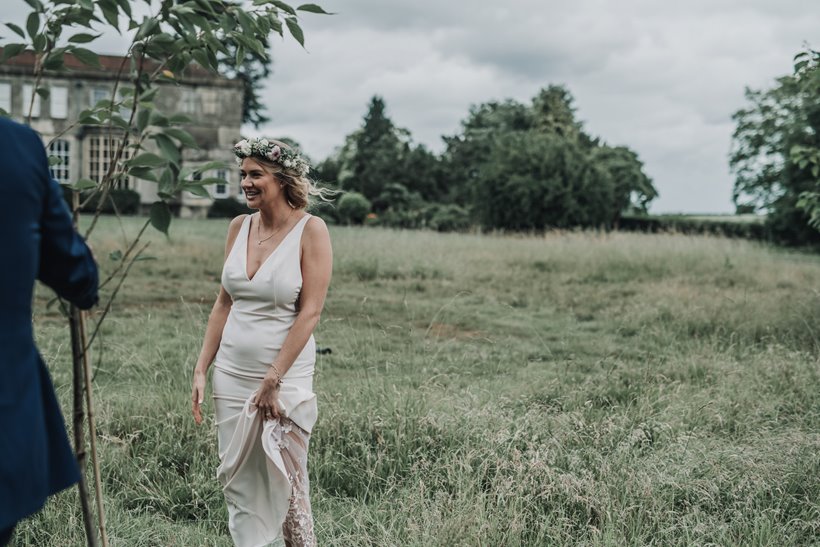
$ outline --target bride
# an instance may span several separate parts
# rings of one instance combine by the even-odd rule
[[[241,184],[248,206],[258,212],[233,219],[228,230],[221,289],[208,320],[202,348],[194,370],[192,396],[194,420],[199,424],[209,365],[214,364],[213,390],[220,462],[217,473],[228,507],[230,532],[237,547],[262,547],[281,539],[291,546],[315,546],[307,469],[308,440],[317,416],[317,405],[312,386],[316,352],[313,331],[319,320],[331,277],[332,253],[328,229],[322,220],[305,212],[310,195],[321,195],[307,177],[309,166],[300,155],[281,142],[265,139],[251,139],[238,142],[233,149],[241,170]]]

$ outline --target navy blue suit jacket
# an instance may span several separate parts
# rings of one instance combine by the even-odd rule
[[[42,507],[47,496],[71,485],[79,479],[79,471],[68,440],[64,423],[47,370],[35,346],[31,319],[34,282],[39,279],[65,298],[82,308],[92,307],[97,301],[98,273],[89,249],[73,229],[69,211],[63,200],[60,187],[50,176],[44,147],[38,135],[29,128],[6,119],[0,119],[0,283],[0,530],[9,527]]]

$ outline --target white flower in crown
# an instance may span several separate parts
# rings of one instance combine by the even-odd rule
[[[278,145],[274,145],[272,148],[266,155],[267,158],[272,161],[275,162],[281,157],[281,153],[282,153],[281,149]]]
[[[293,161],[289,159],[285,159],[282,163],[285,168],[289,168],[293,167]]]
[[[244,139],[235,144],[235,148],[240,154],[244,156],[248,156],[252,154],[253,150],[251,143]]]

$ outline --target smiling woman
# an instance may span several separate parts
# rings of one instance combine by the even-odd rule
[[[315,545],[308,487],[307,450],[311,429],[317,418],[316,396],[313,392],[315,344],[312,332],[317,325],[331,277],[332,253],[328,231],[323,221],[305,212],[310,194],[318,194],[306,176],[310,169],[306,161],[284,144],[266,139],[241,140],[234,148],[241,171],[241,184],[249,207],[259,212],[234,218],[229,228],[220,293],[211,312],[194,374],[192,396],[194,418],[199,424],[208,368],[214,362],[213,391],[221,463],[217,473],[229,508],[229,529],[237,547],[265,545],[281,538],[289,545]]]

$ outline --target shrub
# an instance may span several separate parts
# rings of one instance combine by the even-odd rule
[[[432,229],[441,232],[460,231],[464,231],[468,229],[471,223],[469,212],[465,208],[452,204],[445,205],[432,205],[426,209],[427,225]]]
[[[350,224],[363,224],[367,215],[371,209],[371,203],[365,196],[357,192],[346,192],[340,199],[338,205],[338,214],[341,221]]]
[[[226,198],[222,199],[215,199],[207,213],[207,218],[234,218],[242,214],[252,213],[253,211],[244,204],[232,198]]]

